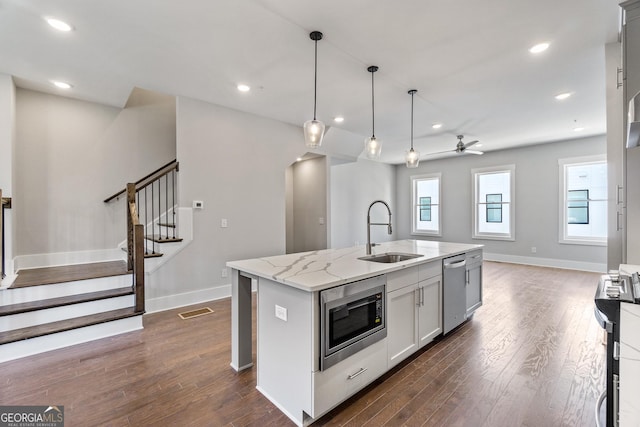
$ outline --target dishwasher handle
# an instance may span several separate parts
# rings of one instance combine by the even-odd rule
[[[446,269],[451,269],[464,267],[466,264],[466,260],[461,260],[461,261],[450,263],[444,263],[443,266]]]

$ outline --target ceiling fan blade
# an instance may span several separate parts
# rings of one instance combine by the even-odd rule
[[[457,150],[445,150],[447,151],[443,151],[431,153],[426,154],[426,156],[442,154],[454,152]]]
[[[467,148],[479,142],[478,140],[475,140],[464,144],[464,148]]]
[[[480,155],[485,154],[481,151],[473,150],[465,150],[464,153],[467,153],[476,155]]]

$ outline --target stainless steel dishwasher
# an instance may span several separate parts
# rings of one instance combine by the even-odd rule
[[[443,259],[443,334],[446,334],[466,320],[466,273],[465,264],[466,266],[465,254],[455,256]]]

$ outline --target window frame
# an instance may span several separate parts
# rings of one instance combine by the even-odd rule
[[[606,155],[602,154],[600,155],[586,156],[558,159],[559,173],[559,177],[558,181],[559,185],[558,197],[559,221],[558,227],[559,239],[559,244],[567,244],[591,246],[607,246],[607,236],[601,237],[575,236],[568,235],[566,226],[569,225],[567,216],[568,210],[567,197],[567,168],[570,166],[593,164],[599,164],[603,163],[607,165]],[[590,208],[589,202],[603,202],[608,203],[608,199],[593,199],[589,198],[587,202]],[[609,230],[605,228],[605,234]],[[606,208],[604,213],[608,213]]]
[[[505,165],[471,169],[472,197],[472,222],[472,239],[494,240],[515,241],[515,176],[516,168],[515,164]],[[479,201],[479,179],[480,175],[496,174],[498,173],[509,173],[509,202],[501,202],[502,209],[508,209],[509,215],[509,231],[505,233],[489,232],[479,232],[479,209],[487,205],[486,201]],[[504,214],[501,218],[504,219]]]
[[[441,173],[431,173],[429,174],[414,175],[410,176],[411,190],[411,217],[412,221],[411,230],[411,235],[428,236],[433,236],[437,237],[442,236],[442,222],[441,217],[442,193],[441,188],[442,184],[441,179]],[[436,210],[437,214],[437,230],[430,231],[430,230],[417,229],[417,220],[418,206],[420,206],[417,199],[417,183],[425,180],[437,180],[437,189],[438,193],[437,197],[440,202],[436,204],[430,203],[430,208],[431,218],[433,218],[433,211]]]

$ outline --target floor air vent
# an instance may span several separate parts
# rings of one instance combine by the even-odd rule
[[[207,314],[213,313],[213,311],[208,307],[190,311],[182,313],[179,313],[180,318],[184,320]]]

